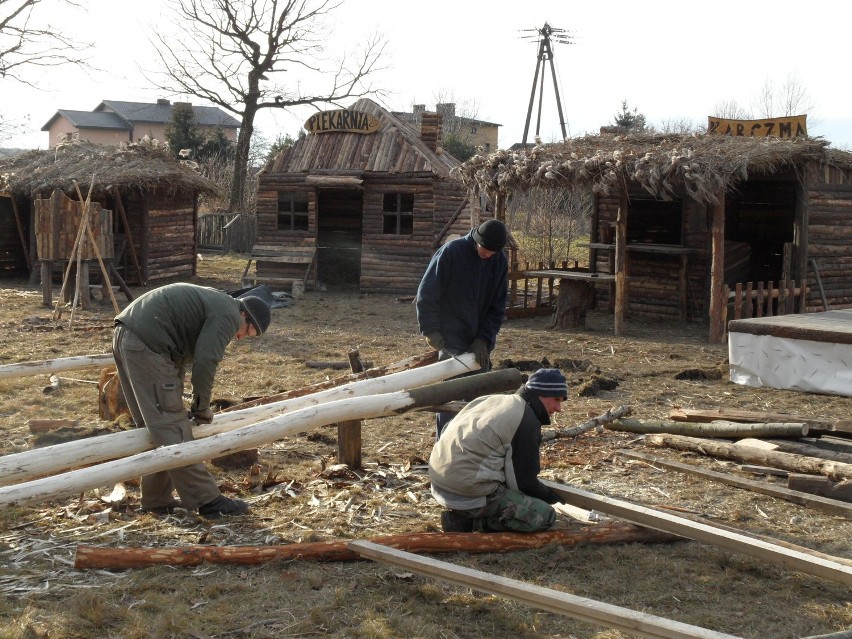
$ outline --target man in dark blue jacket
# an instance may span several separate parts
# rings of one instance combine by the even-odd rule
[[[465,236],[446,243],[433,256],[421,280],[416,297],[416,310],[420,333],[425,336],[429,345],[441,352],[441,358],[473,351],[483,373],[490,369],[490,354],[494,347],[505,314],[508,289],[508,260],[503,250],[507,242],[507,228],[498,219],[488,219]],[[436,419],[437,438],[454,413],[439,412]]]

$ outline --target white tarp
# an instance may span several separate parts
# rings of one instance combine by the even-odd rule
[[[738,332],[730,332],[728,337],[730,381],[737,384],[845,396],[852,396],[852,344],[847,344],[794,339]]]

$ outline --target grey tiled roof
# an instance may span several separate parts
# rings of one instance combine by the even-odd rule
[[[164,101],[149,103],[104,100],[92,111],[84,111],[61,109],[42,127],[43,131],[49,130],[56,118],[64,115],[77,129],[96,129],[132,131],[135,125],[145,123],[170,124],[175,103]],[[229,114],[217,107],[193,106],[196,124],[207,127],[239,128],[240,122]]]
[[[171,120],[172,113],[175,103],[167,103],[163,102],[149,103],[105,100],[95,108],[94,112],[106,112],[113,111],[129,122],[142,122],[168,124]],[[224,111],[217,107],[193,106],[196,123],[201,126],[217,126],[225,128],[236,128],[240,127],[240,122]]]

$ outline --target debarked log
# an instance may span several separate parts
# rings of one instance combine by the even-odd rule
[[[180,467],[259,446],[298,433],[322,426],[352,419],[367,419],[399,414],[429,406],[518,388],[522,382],[521,373],[516,369],[505,369],[461,378],[404,391],[344,399],[305,408],[233,430],[201,439],[163,447],[89,467],[10,486],[0,487],[0,505],[22,505],[76,494],[83,491],[113,484],[143,475]]]
[[[233,430],[292,411],[341,399],[399,391],[406,388],[416,388],[458,375],[478,367],[473,354],[464,354],[452,359],[379,377],[364,379],[311,394],[216,415],[212,423],[193,427],[193,436],[198,439]],[[147,430],[141,428],[34,449],[0,457],[0,486],[10,485],[69,470],[150,450],[154,447]]]
[[[102,367],[114,364],[114,358],[111,354],[105,354],[78,356],[48,360],[25,362],[0,366],[0,379],[28,376],[49,373],[53,373],[84,368]]]
[[[852,464],[848,464],[777,451],[709,439],[665,434],[654,434],[647,436],[645,441],[653,445],[701,453],[706,455],[726,458],[748,463],[753,463],[782,469],[797,473],[823,475],[833,480],[852,479]]]
[[[625,418],[606,424],[605,428],[609,430],[648,434],[656,434],[663,433],[702,437],[737,439],[749,437],[757,438],[768,437],[786,437],[795,438],[802,437],[808,428],[802,423],[743,423],[719,420],[708,423],[695,423],[675,421],[655,420],[642,420]]]
[[[116,548],[81,545],[77,547],[74,566],[78,569],[117,569],[140,568],[156,565],[195,566],[204,563],[254,565],[276,560],[352,561],[360,559],[360,555],[348,549],[349,540],[293,544],[278,546],[207,546],[201,545],[167,548]],[[476,553],[517,551],[538,548],[551,544],[563,545],[633,543],[658,543],[683,541],[682,537],[631,524],[616,522],[609,522],[575,529],[557,529],[529,534],[525,533],[414,533],[379,537],[369,540],[382,545],[412,552],[435,554],[457,552]]]

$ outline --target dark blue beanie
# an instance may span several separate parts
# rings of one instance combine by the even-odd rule
[[[551,368],[541,368],[530,375],[525,385],[528,391],[538,396],[567,398],[568,394],[568,388],[566,379],[559,369]]]

